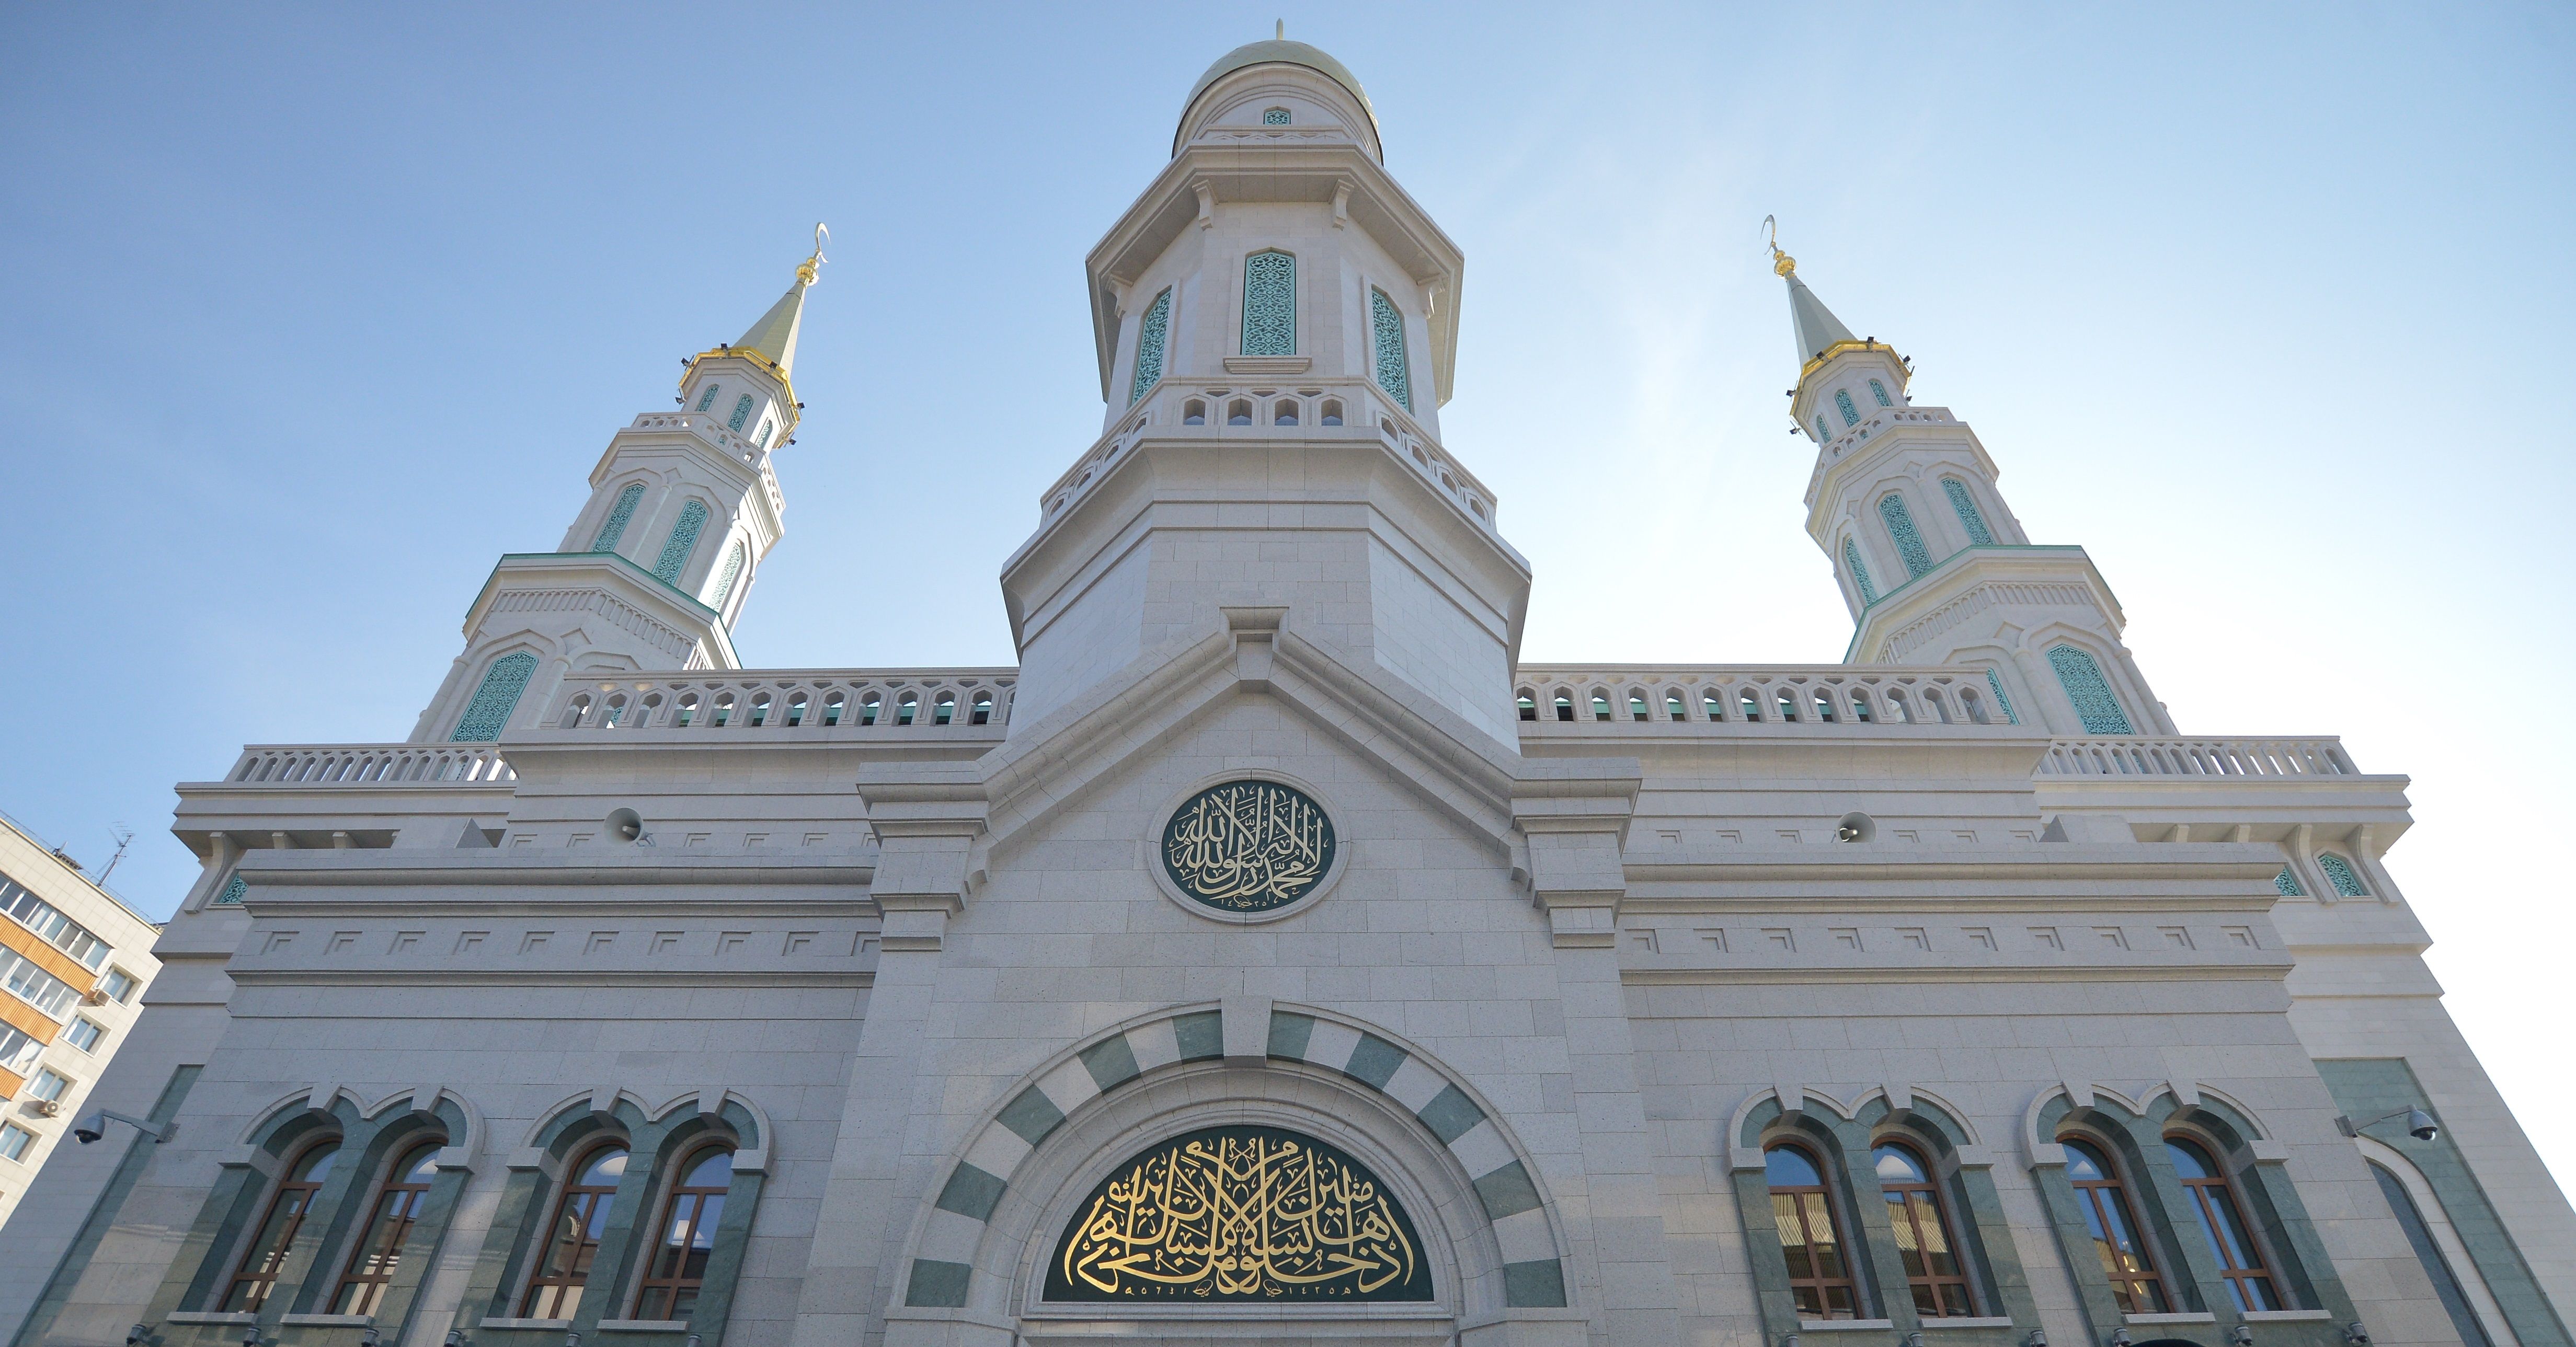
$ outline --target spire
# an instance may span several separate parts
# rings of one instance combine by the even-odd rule
[[[1817,359],[1839,343],[1854,343],[1859,340],[1839,321],[1795,274],[1795,259],[1779,249],[1775,240],[1771,245],[1775,273],[1783,277],[1787,285],[1799,360],[1802,366]]]
[[[827,261],[820,248],[828,239],[828,229],[817,223],[815,252],[797,266],[795,281],[784,295],[733,345],[733,349],[754,352],[774,366],[782,376],[792,377],[792,367],[801,328],[801,318],[805,292],[818,278],[819,265]]]

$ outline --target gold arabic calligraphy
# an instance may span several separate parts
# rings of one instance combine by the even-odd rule
[[[1314,801],[1294,789],[1269,781],[1232,782],[1203,791],[1177,810],[1164,831],[1163,850],[1166,867],[1174,883],[1192,897],[1211,906],[1249,913],[1292,904],[1313,889],[1330,869],[1335,842],[1331,821]]]
[[[1410,1220],[1366,1169],[1313,1139],[1268,1128],[1226,1127],[1180,1137],[1142,1154],[1102,1186],[1069,1226],[1049,1278],[1048,1298],[1084,1300],[1148,1298],[1429,1300],[1432,1292]]]

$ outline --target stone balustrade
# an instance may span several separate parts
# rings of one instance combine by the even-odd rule
[[[1908,406],[1874,408],[1857,423],[1821,446],[1809,483],[1805,502],[1812,505],[1825,473],[1844,453],[1859,446],[1878,434],[1896,426],[1958,424],[1948,407]]]
[[[1052,520],[1087,492],[1115,461],[1148,433],[1275,438],[1304,435],[1342,437],[1374,430],[1380,440],[1480,527],[1491,533],[1496,523],[1495,495],[1453,458],[1411,416],[1367,380],[1288,377],[1221,384],[1164,379],[1042,495],[1042,522]]]
[[[2337,738],[2253,739],[2107,737],[2054,740],[2035,773],[2044,776],[2191,776],[2214,777],[2361,776]]]
[[[716,450],[754,468],[774,509],[783,509],[783,494],[775,479],[770,450],[776,447],[762,448],[729,429],[721,419],[709,413],[673,412],[638,414],[629,425],[631,430],[688,431]]]
[[[224,778],[226,784],[295,786],[334,785],[363,786],[411,786],[437,784],[488,784],[512,782],[517,777],[495,745],[487,743],[456,744],[288,745],[246,747],[233,769]]]
[[[996,738],[1007,723],[1017,671],[1012,667],[954,670],[833,670],[690,672],[673,675],[569,675],[550,702],[545,728],[560,730],[659,730],[780,734],[845,729],[896,733],[954,727],[989,727]]]
[[[1827,666],[1524,666],[1519,670],[1515,693],[1521,721],[1545,724],[1658,723],[1725,723],[1818,726],[1836,724],[2007,725],[2020,723],[1982,670],[1952,666]]]

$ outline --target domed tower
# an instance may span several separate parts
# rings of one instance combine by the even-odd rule
[[[640,414],[614,435],[590,474],[592,493],[554,552],[507,554],[500,559],[464,620],[466,645],[410,736],[414,742],[489,741],[538,712],[545,699],[524,696],[571,672],[739,668],[728,630],[740,614],[760,562],[783,534],[783,500],[771,456],[794,435],[801,411],[790,384],[806,294],[823,262],[820,225],[815,253],[798,265],[792,285],[742,337],[686,360],[673,408]]]
[[[1971,428],[1945,408],[1914,406],[1908,393],[1912,364],[1886,343],[1852,333],[1797,276],[1795,260],[1774,247],[1774,270],[1786,283],[1801,372],[1790,405],[1798,430],[1817,444],[1818,458],[1806,498],[1808,531],[1828,556],[1857,626],[1845,662],[1857,664],[1956,664],[1984,669],[2001,714],[2066,735],[2176,733],[2121,637],[2125,619],[2114,595],[2081,546],[2032,544],[1996,486],[1999,471]]]
[[[1169,163],[1087,257],[1105,433],[1041,498],[1041,525],[1001,575],[1023,667],[1011,726],[1017,735],[1159,647],[1226,630],[1226,609],[1275,608],[1286,629],[1395,676],[1507,744],[1514,741],[1508,677],[1527,597],[1528,567],[1495,533],[1495,497],[1440,445],[1439,410],[1451,393],[1462,253],[1385,170],[1380,130],[1359,79],[1330,54],[1283,37],[1239,47],[1211,65],[1185,98]]]

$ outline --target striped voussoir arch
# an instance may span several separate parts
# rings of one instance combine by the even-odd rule
[[[942,1185],[906,1281],[905,1304],[925,1308],[964,1308],[985,1227],[1023,1161],[1074,1112],[1093,1100],[1166,1068],[1225,1057],[1222,1012],[1205,1009],[1180,1013],[1110,1033],[1045,1070],[984,1124]],[[1473,1187],[1501,1250],[1505,1305],[1516,1308],[1558,1308],[1568,1304],[1562,1255],[1536,1183],[1505,1131],[1445,1070],[1385,1037],[1321,1013],[1273,1006],[1267,1024],[1266,1053],[1270,1059],[1302,1062],[1335,1071],[1402,1104],[1472,1177]]]

